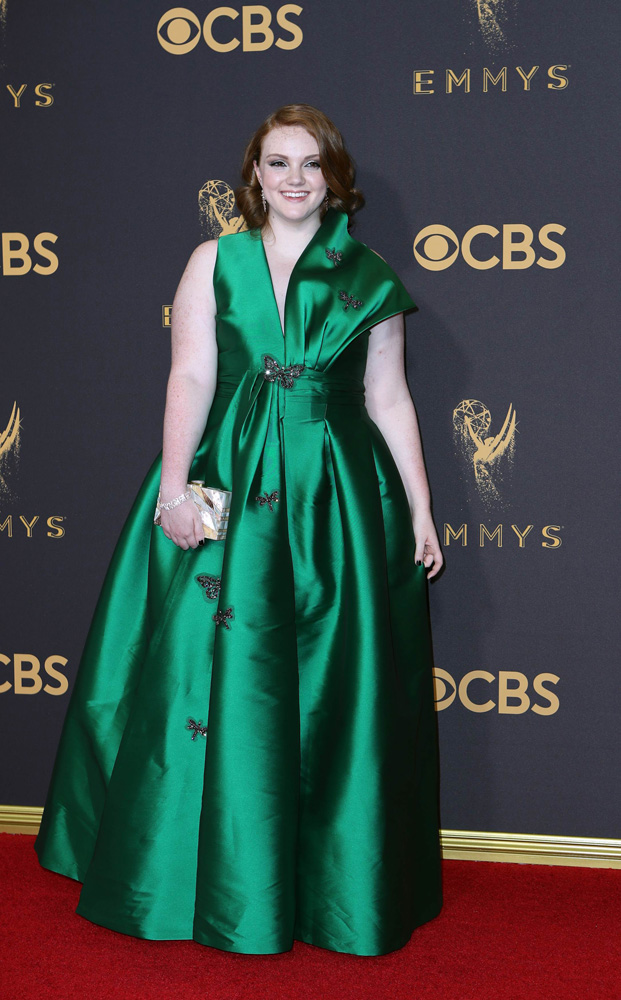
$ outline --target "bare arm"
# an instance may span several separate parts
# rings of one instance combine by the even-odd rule
[[[435,576],[444,563],[430,508],[430,492],[423,457],[418,421],[406,377],[404,361],[404,328],[403,313],[398,313],[371,328],[366,369],[364,379],[367,410],[388,444],[403,482],[411,509],[416,542],[415,561],[422,561],[427,568],[433,565],[433,569],[427,574],[428,578]]]
[[[173,301],[171,335],[171,367],[168,381],[164,419],[161,488],[162,501],[166,502],[185,492],[190,469],[212,405],[217,379],[217,349],[215,329],[216,304],[213,289],[213,274],[217,250],[217,240],[210,240],[198,246],[192,254],[182,276]],[[162,511],[162,527],[166,535],[183,548],[196,547],[204,538],[200,517],[192,502],[186,502],[170,511]]]

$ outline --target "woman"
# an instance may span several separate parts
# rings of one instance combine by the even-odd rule
[[[384,259],[348,234],[349,216],[363,203],[341,135],[321,111],[304,104],[284,106],[267,119],[247,145],[237,202],[249,228],[202,244],[192,254],[175,296],[163,449],[147,476],[115,549],[74,686],[36,846],[42,865],[84,882],[76,912],[114,930],[151,939],[190,938],[223,950],[253,954],[289,951],[295,939],[358,956],[383,954],[404,946],[415,928],[441,910],[436,741],[426,583],[443,565],[429,501],[416,418],[403,369],[403,312],[415,304]],[[227,537],[204,542],[200,516],[185,496],[189,478],[232,492]],[[153,506],[161,483],[162,529],[153,526]]]

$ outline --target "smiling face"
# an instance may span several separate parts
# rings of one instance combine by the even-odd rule
[[[307,218],[320,210],[327,191],[327,183],[321,171],[317,141],[304,128],[297,126],[286,126],[272,129],[263,140],[260,161],[253,161],[256,174],[263,188],[269,214],[274,213],[289,221],[299,221]]]

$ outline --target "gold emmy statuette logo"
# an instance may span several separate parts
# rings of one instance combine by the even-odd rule
[[[510,469],[513,465],[516,431],[516,413],[511,403],[501,429],[495,436],[488,433],[491,423],[491,415],[489,410],[481,401],[469,399],[461,402],[453,412],[453,426],[455,443],[463,458],[474,473],[474,482],[480,498],[486,503],[497,502],[501,499],[499,486],[503,478],[502,458],[508,461]]]
[[[15,401],[11,413],[5,428],[0,433],[0,495],[10,496],[11,492],[6,481],[7,469],[11,457],[19,461],[21,441],[21,425],[20,411]]]
[[[0,430],[0,497],[6,500],[16,500],[15,494],[9,487],[8,480],[19,463],[21,447],[21,430],[22,426],[20,410],[15,401],[10,416],[3,430]],[[34,528],[41,520],[41,515],[31,513],[25,514],[8,513],[3,509],[0,513],[0,537],[12,539],[16,532],[30,539],[34,537]],[[66,532],[64,525],[65,517],[60,515],[50,515],[45,519],[46,535],[50,538],[63,538]],[[37,538],[45,528],[42,523],[37,529]]]
[[[455,93],[470,94],[472,79],[483,93],[488,93],[490,88],[499,93],[514,92],[530,93],[533,82],[536,87],[559,92],[570,85],[566,73],[572,64],[552,64],[545,67],[535,64],[516,65],[513,59],[506,60],[514,65],[497,66],[501,53],[515,50],[517,45],[508,38],[516,22],[518,0],[461,0],[462,4],[468,6],[461,23],[468,22],[470,35],[469,44],[476,45],[475,39],[480,38],[493,60],[493,66],[437,69],[427,67],[413,69],[412,95],[426,95],[443,92],[449,96]]]
[[[233,190],[225,180],[210,179],[205,182],[198,192],[199,221],[204,239],[218,239],[220,236],[246,230],[247,226],[243,216],[233,214],[235,207],[235,198]],[[172,304],[164,304],[162,308],[162,328],[170,328],[172,315]]]
[[[235,199],[233,190],[227,182],[220,180],[207,180],[198,192],[198,202],[201,228],[203,235],[206,239],[216,239],[223,235],[248,229],[243,216],[232,214],[235,206]]]
[[[501,49],[514,48],[514,44],[509,45],[506,29],[510,17],[514,15],[517,5],[516,0],[474,0],[479,27],[483,40],[489,50],[496,51]]]
[[[0,45],[3,54],[6,47],[7,20],[8,0],[0,0]],[[0,56],[0,65],[4,70],[6,67],[6,63],[3,55]]]

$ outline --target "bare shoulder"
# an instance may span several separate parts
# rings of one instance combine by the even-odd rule
[[[210,239],[202,242],[195,248],[190,257],[188,264],[191,264],[202,272],[213,272],[214,267],[217,254],[218,244],[218,239]]]
[[[218,244],[218,240],[207,240],[198,245],[193,251],[189,258],[180,282],[181,293],[207,295],[211,300],[213,291],[213,278]]]
[[[183,316],[203,316],[206,321],[216,313],[216,307],[214,287],[214,271],[218,240],[207,240],[195,247],[188,260],[175,294],[172,313],[173,327],[178,325]]]

